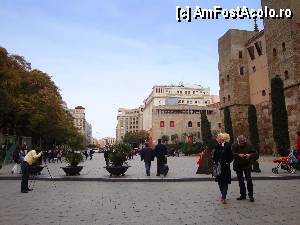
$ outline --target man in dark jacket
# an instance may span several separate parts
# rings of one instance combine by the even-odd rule
[[[258,155],[256,151],[253,147],[253,146],[248,143],[247,144],[247,140],[244,135],[240,135],[237,139],[237,143],[236,143],[232,146],[232,150],[234,159],[233,168],[236,171],[240,189],[240,197],[237,198],[237,200],[242,200],[246,199],[246,189],[244,181],[244,175],[245,173],[245,178],[247,182],[248,195],[251,202],[254,202],[253,191],[253,184],[251,174],[251,161],[257,159]]]
[[[157,158],[157,176],[161,176],[159,175],[164,174],[164,164],[166,163],[167,149],[165,145],[161,143],[161,139],[158,139],[158,143],[155,148],[155,155]]]
[[[154,159],[154,153],[152,149],[148,147],[150,146],[149,145],[147,142],[145,145],[145,148],[142,149],[140,154],[141,156],[141,160],[145,162],[146,175],[149,176],[150,176],[151,161],[155,160]]]

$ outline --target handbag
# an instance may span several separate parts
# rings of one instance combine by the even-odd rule
[[[219,161],[216,165],[216,163],[213,164],[212,176],[216,178],[220,176],[221,174],[221,165]]]

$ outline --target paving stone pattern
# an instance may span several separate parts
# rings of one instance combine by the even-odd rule
[[[290,180],[288,181],[255,181],[254,186],[256,202],[252,203],[248,201],[238,201],[234,199],[238,196],[238,183],[234,182],[230,185],[228,197],[228,204],[222,205],[219,200],[219,191],[216,182],[145,183],[75,182],[70,181],[56,182],[56,188],[50,181],[36,181],[34,190],[26,194],[20,194],[20,181],[0,181],[0,224],[9,225],[45,225],[52,224],[89,225],[93,224],[108,225],[117,225],[121,224],[132,225],[174,225],[196,224],[207,225],[299,225],[300,217],[299,203],[300,199],[300,180]]]

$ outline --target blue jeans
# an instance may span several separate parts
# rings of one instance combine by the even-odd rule
[[[21,164],[22,177],[21,186],[21,193],[22,191],[26,191],[28,190],[28,186],[29,172],[29,164],[25,161],[24,160]]]
[[[228,184],[226,183],[218,182],[219,187],[222,197],[222,199],[226,199],[227,194],[228,190]]]
[[[150,174],[151,162],[145,162],[145,167],[147,176],[150,176]]]

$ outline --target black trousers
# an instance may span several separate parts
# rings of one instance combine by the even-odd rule
[[[159,175],[163,174],[164,170],[163,172],[164,166],[164,160],[162,159],[158,159],[157,162],[157,176],[161,176]]]
[[[22,191],[26,191],[30,188],[28,188],[29,170],[29,164],[25,161],[24,160],[21,164],[22,177],[21,186],[21,193]]]
[[[228,190],[228,183],[220,182],[218,182],[219,187],[222,197],[222,199],[226,199],[227,194]]]
[[[240,194],[242,197],[246,197],[246,188],[244,180],[244,175],[247,182],[247,186],[248,194],[249,197],[253,197],[253,184],[251,174],[251,167],[247,168],[237,168],[236,170],[237,176],[239,183],[240,190]]]

